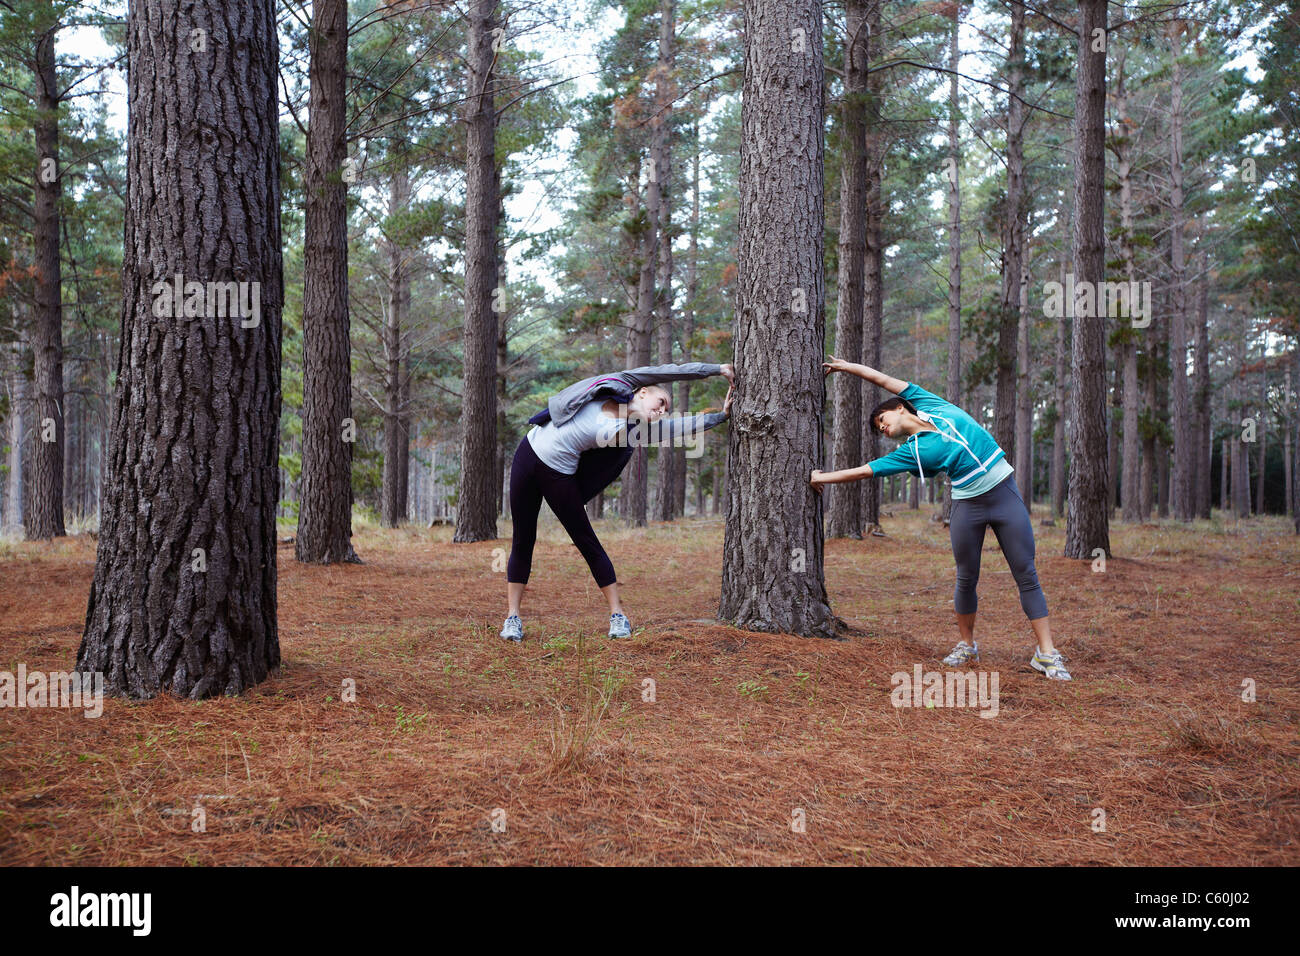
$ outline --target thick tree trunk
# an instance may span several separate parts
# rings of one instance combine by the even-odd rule
[[[33,435],[26,506],[23,516],[27,539],[47,539],[64,535],[64,465],[65,443],[59,201],[61,194],[58,125],[60,95],[55,61],[55,40],[59,26],[56,20],[36,39],[36,104],[35,139],[38,167],[35,174],[33,240],[35,279],[35,302],[31,338],[34,365],[31,394]]]
[[[1122,421],[1122,469],[1120,486],[1123,521],[1136,523],[1141,517],[1139,489],[1140,479],[1139,443],[1140,439],[1137,346],[1139,331],[1133,328],[1130,320],[1129,326],[1120,328],[1120,361],[1122,365],[1123,404]],[[1126,83],[1126,47],[1120,46],[1117,52],[1115,95],[1117,128],[1114,137],[1120,200],[1121,230],[1120,245],[1125,278],[1131,289],[1136,278],[1133,203],[1131,124],[1128,112],[1128,93]]]
[[[1024,110],[1021,97],[1023,93],[1023,46],[1025,15],[1023,3],[1012,0],[1007,66],[1008,103],[1007,122],[1007,182],[1003,229],[1004,243],[1000,320],[997,347],[997,365],[994,436],[1009,458],[1015,461],[1016,421],[1016,385],[1017,334],[1020,324],[1020,289],[1024,243],[1024,159],[1023,146]]]
[[[841,110],[844,133],[844,155],[841,162],[840,201],[840,228],[838,242],[837,309],[835,341],[836,356],[857,364],[862,361],[867,186],[866,119],[868,39],[865,16],[866,0],[848,0],[846,7],[846,38],[844,50],[844,90]],[[863,381],[851,375],[835,375],[831,380],[833,400],[831,471],[862,465]],[[857,484],[835,484],[825,487],[826,534],[831,537],[861,538],[861,491]]]
[[[200,0],[180,7],[166,0],[137,0],[128,9],[126,34],[130,60],[122,338],[98,554],[76,670],[103,673],[108,692],[142,699],[166,692],[188,698],[241,693],[278,665],[275,514],[278,483],[282,282],[276,9],[271,0],[249,0],[236,11],[228,3]],[[188,283],[246,283],[248,312],[214,308],[211,290],[198,315],[170,310],[171,291],[156,288],[176,277]],[[207,54],[195,57],[190,44],[199,29],[206,38]]]
[[[461,461],[456,528],[453,541],[470,542],[495,539],[499,480],[496,476],[497,415],[496,400],[498,273],[496,228],[498,215],[498,175],[496,164],[495,52],[493,48],[497,0],[473,0],[469,16],[468,133],[467,137],[464,359],[461,425],[462,430]]]
[[[1071,407],[1071,457],[1064,556],[1091,560],[1097,548],[1110,556],[1106,416],[1106,322],[1104,316],[1076,317],[1073,329]],[[1098,291],[1104,279],[1105,111],[1105,32],[1107,24],[1107,0],[1079,0],[1079,56],[1074,125],[1075,177],[1073,237],[1073,264],[1076,283],[1087,282]]]
[[[299,521],[294,553],[299,561],[315,563],[358,562],[351,543],[351,466],[356,427],[351,413],[346,182],[343,177],[346,148],[346,110],[347,0],[314,0],[310,36],[310,101],[304,189],[303,402],[302,462]]]
[[[807,636],[834,636],[834,621],[824,585],[821,503],[807,476],[824,462],[820,421],[826,394],[820,364],[824,352],[823,193],[822,7],[819,0],[745,0],[746,22],[739,192],[736,359],[740,374],[730,427],[730,474],[719,619],[749,630],[785,632]]]

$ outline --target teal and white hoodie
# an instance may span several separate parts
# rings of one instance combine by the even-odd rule
[[[954,499],[971,498],[991,490],[1014,471],[1005,459],[1005,453],[990,434],[963,410],[912,382],[898,395],[912,404],[921,419],[930,422],[938,431],[923,431],[913,435],[888,454],[869,462],[874,477],[885,477],[901,473],[915,474],[922,478],[942,472],[949,475]]]

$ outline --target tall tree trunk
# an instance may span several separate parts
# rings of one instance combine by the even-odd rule
[[[18,340],[11,345],[14,365],[10,389],[10,404],[8,426],[8,480],[4,515],[3,530],[22,528],[22,515],[24,496],[24,473],[22,452],[24,445],[24,416],[27,405],[27,380],[22,368],[23,352],[22,342]]]
[[[188,698],[241,693],[278,665],[275,514],[278,479],[282,281],[276,6],[269,0],[249,0],[236,11],[218,0],[196,0],[180,7],[166,0],[137,0],[128,7],[126,33],[130,61],[122,330],[110,452],[96,565],[76,670],[103,673],[107,691],[137,699],[165,692]],[[208,305],[204,316],[157,315],[172,293],[156,288],[178,276],[188,283],[243,282],[258,312],[235,317]],[[207,54],[195,57],[191,44],[196,30],[206,37]],[[193,96],[194,90],[220,90],[221,96]]]
[[[65,443],[59,204],[61,193],[58,123],[60,99],[55,59],[55,40],[60,25],[51,13],[36,44],[36,104],[35,139],[38,167],[35,174],[33,240],[35,279],[35,306],[31,336],[34,365],[31,396],[34,439],[31,444],[30,481],[23,517],[27,539],[47,539],[64,535],[64,463]]]
[[[1007,122],[1007,187],[1003,229],[1004,241],[1000,319],[997,347],[997,367],[994,436],[1009,458],[1015,461],[1016,421],[1016,367],[1017,335],[1020,324],[1020,288],[1024,247],[1024,160],[1023,145],[1024,111],[1021,98],[1023,94],[1023,47],[1025,12],[1023,3],[1012,0],[1007,66],[1008,103]]]
[[[495,539],[499,496],[496,469],[497,422],[496,395],[498,276],[497,252],[498,180],[496,153],[495,59],[494,42],[497,0],[473,0],[469,16],[469,84],[467,136],[464,360],[461,421],[462,445],[455,542],[471,542]]]
[[[745,44],[737,241],[736,364],[741,371],[729,431],[734,467],[730,471],[719,619],[744,629],[832,637],[835,627],[824,584],[822,519],[819,495],[809,486],[808,475],[824,461],[820,420],[826,394],[820,364],[824,352],[823,199],[824,172],[822,10],[820,0],[745,0]]]
[[[1268,428],[1266,418],[1267,404],[1267,367],[1266,360],[1262,358],[1260,371],[1261,385],[1261,394],[1260,411],[1257,417],[1257,465],[1255,513],[1261,515],[1265,512],[1266,453]]]
[[[672,363],[672,273],[671,202],[672,148],[671,125],[675,95],[673,80],[675,23],[675,0],[660,0],[659,58],[657,68],[656,95],[655,160],[661,187],[661,194],[658,221],[660,240],[657,252],[655,302],[655,328],[660,364]],[[671,521],[673,517],[676,455],[672,446],[661,446],[656,453],[655,519],[661,521]]]
[[[1212,435],[1210,363],[1208,317],[1209,261],[1205,245],[1206,241],[1202,218],[1200,233],[1201,250],[1200,261],[1200,276],[1197,284],[1195,346],[1195,373],[1196,391],[1194,403],[1196,440],[1195,449],[1197,455],[1195,506],[1196,515],[1207,520],[1211,517]]]
[[[1073,329],[1071,407],[1071,452],[1064,556],[1091,560],[1097,548],[1110,556],[1105,381],[1106,350],[1105,319],[1098,316],[1076,318]],[[1105,111],[1105,33],[1107,25],[1107,0],[1079,0],[1079,56],[1074,125],[1075,181],[1072,257],[1076,283],[1087,282],[1098,291],[1104,279]]]
[[[686,287],[681,338],[682,363],[692,362],[692,341],[696,326],[695,300],[698,290],[698,238],[700,219],[700,146],[698,118],[692,123],[692,160],[691,215]],[[675,477],[675,514],[682,517],[685,513],[686,483],[686,448],[675,449],[676,456]],[[680,413],[685,414],[690,410],[691,383],[688,379],[678,383]],[[696,466],[693,470],[698,490],[700,458],[695,458]],[[701,505],[696,512],[703,512]]]
[[[1123,393],[1121,474],[1120,485],[1123,521],[1136,523],[1141,517],[1139,490],[1140,478],[1139,442],[1140,438],[1137,348],[1138,331],[1130,325],[1118,328]],[[1120,246],[1125,278],[1131,290],[1136,277],[1133,202],[1131,120],[1129,116],[1126,65],[1127,46],[1120,45],[1117,50],[1115,77],[1116,131],[1114,136],[1117,174],[1119,185],[1121,226]]]
[[[1069,310],[1063,308],[1057,321],[1054,375],[1054,392],[1053,399],[1056,413],[1053,430],[1053,447],[1050,476],[1051,522],[1064,515],[1066,478],[1066,433],[1065,424],[1069,408],[1066,399],[1066,387],[1067,369],[1065,358],[1067,353]],[[1062,273],[1066,267],[1062,264]]]
[[[865,0],[847,0],[844,57],[844,89],[841,109],[845,152],[841,164],[840,201],[840,228],[838,242],[837,307],[835,340],[836,356],[857,364],[862,361],[867,188],[866,105],[868,43]],[[832,377],[833,402],[831,470],[857,467],[863,463],[862,444],[862,380],[848,374]],[[861,488],[853,484],[835,484],[825,487],[826,534],[831,537],[861,538]]]
[[[397,527],[406,517],[405,487],[407,470],[409,466],[409,434],[407,430],[407,410],[404,399],[404,347],[403,338],[409,304],[409,282],[405,251],[396,241],[388,241],[388,306],[384,332],[384,353],[386,370],[384,384],[384,460],[382,482],[382,522],[387,527]],[[401,165],[393,170],[390,180],[389,217],[396,217],[406,206],[409,200],[409,179]]]
[[[343,174],[346,149],[347,0],[314,0],[310,36],[310,101],[304,189],[303,402],[302,460],[299,521],[295,547],[297,560],[314,563],[358,562],[351,543],[351,466],[356,426],[351,414],[346,181]]]
[[[1019,323],[1017,341],[1016,433],[1015,456],[1015,468],[1021,498],[1032,515],[1033,468],[1032,447],[1033,406],[1031,356],[1031,320],[1028,307],[1029,260],[1026,248],[1022,257],[1022,265],[1019,286]]]
[[[867,74],[867,193],[864,284],[863,362],[878,369],[882,361],[883,314],[883,217],[882,184],[886,140],[882,125],[883,78],[880,72]],[[862,518],[865,533],[884,535],[880,525],[881,479],[872,478],[860,482]],[[867,12],[869,60],[880,56],[875,51],[881,35],[881,8],[883,0],[873,0]],[[872,460],[880,455],[879,432],[867,427],[863,459]],[[881,389],[868,383],[863,385],[863,404],[868,413],[881,400]]]
[[[962,10],[961,3],[953,9],[953,24],[949,39],[949,83],[947,135],[948,165],[947,229],[948,247],[948,332],[947,339],[948,357],[945,394],[950,402],[961,403],[961,294],[962,290],[960,165],[961,159],[959,133],[960,105],[958,84],[960,68],[959,36]],[[950,525],[952,501],[950,478],[944,473],[942,520],[945,527]]]
[[[1171,285],[1172,301],[1170,323],[1171,416],[1174,441],[1174,458],[1170,493],[1173,515],[1177,520],[1188,522],[1194,515],[1194,458],[1186,368],[1187,350],[1187,290],[1184,242],[1185,217],[1183,179],[1183,65],[1181,59],[1181,34],[1185,24],[1180,20],[1173,20],[1169,25],[1172,60],[1170,126]]]

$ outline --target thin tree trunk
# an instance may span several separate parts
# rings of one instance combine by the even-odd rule
[[[22,528],[22,513],[24,497],[23,480],[24,415],[27,405],[27,381],[22,369],[23,349],[20,339],[11,346],[14,364],[10,390],[8,469],[8,480],[4,518],[4,529]]]
[[[962,286],[961,241],[960,145],[959,134],[960,105],[958,84],[960,68],[959,36],[962,10],[961,3],[954,6],[952,30],[949,37],[949,89],[947,117],[948,181],[949,185],[947,202],[948,222],[948,317],[946,395],[949,401],[961,403],[961,298]],[[950,478],[944,473],[942,520],[945,527],[950,525],[952,503]]]
[[[824,354],[823,197],[824,158],[822,11],[820,0],[746,0],[736,293],[736,363],[740,373],[730,426],[730,453],[735,459],[727,510],[719,618],[743,629],[831,637],[836,630],[824,583],[821,499],[808,483],[808,475],[823,462],[821,415],[826,395],[820,364]]]
[[[404,496],[405,474],[410,460],[403,452],[410,448],[404,400],[403,339],[409,300],[409,287],[404,250],[394,241],[387,244],[388,264],[388,304],[383,341],[386,372],[384,382],[384,463],[382,479],[381,506],[382,523],[388,528],[397,527],[406,517]],[[409,202],[409,181],[404,168],[397,166],[390,177],[389,216],[396,216]]]
[[[1053,448],[1050,479],[1051,517],[1053,524],[1056,518],[1064,515],[1066,479],[1066,432],[1065,425],[1068,409],[1066,398],[1066,383],[1067,369],[1065,358],[1067,353],[1069,310],[1063,308],[1057,322],[1054,376],[1054,402],[1056,413],[1053,430]],[[1062,274],[1066,267],[1062,264]]]
[[[881,125],[884,81],[881,72],[867,74],[867,194],[864,285],[863,360],[870,367],[879,368],[881,361],[883,326],[883,217],[882,186],[885,138]],[[865,533],[881,536],[880,514],[881,480],[874,477],[860,482],[862,519]],[[881,34],[881,0],[874,0],[867,12],[869,60],[877,58],[876,50]],[[873,428],[865,428],[866,439],[863,454],[864,460],[873,460],[880,455],[879,433]],[[863,385],[863,405],[868,413],[881,399],[881,389],[868,383]]]
[[[1207,252],[1204,247],[1205,233],[1202,219],[1200,234],[1202,249],[1200,257],[1200,277],[1197,285],[1195,347],[1195,373],[1196,391],[1194,404],[1196,433],[1195,450],[1197,456],[1195,506],[1196,515],[1204,519],[1211,518],[1212,439],[1210,357],[1208,317],[1209,261]]]
[[[655,292],[655,327],[660,364],[672,363],[672,287],[671,212],[672,138],[671,134],[672,106],[676,95],[673,82],[675,21],[675,0],[660,0],[659,56],[656,79],[656,120],[658,125],[654,126],[654,156],[661,190],[658,220],[659,245],[657,252]],[[656,452],[655,520],[672,521],[675,487],[675,450],[670,446],[660,446]]]
[[[1000,318],[996,353],[997,361],[994,437],[1010,459],[1015,460],[1016,424],[1016,367],[1017,335],[1020,324],[1020,289],[1024,251],[1024,178],[1023,130],[1025,122],[1023,104],[1023,47],[1025,12],[1023,3],[1012,0],[1007,65],[1008,106],[1007,117],[1007,186],[1003,228],[1004,246]]]
[[[700,220],[700,147],[699,124],[698,117],[692,125],[692,159],[691,214],[686,288],[681,339],[682,362],[687,363],[693,361],[692,339],[695,333],[695,301],[698,291],[698,239]],[[677,459],[675,477],[675,515],[682,516],[685,512],[686,486],[686,448],[676,449]],[[679,393],[679,411],[684,415],[690,410],[691,383],[688,379],[678,383]],[[700,459],[696,458],[694,472],[698,495],[699,469]],[[702,506],[697,509],[697,513],[702,513]]]
[[[351,542],[351,466],[356,426],[351,414],[346,181],[342,178],[346,151],[346,71],[348,18],[346,0],[314,0],[310,36],[310,103],[306,153],[303,324],[303,408],[301,496],[295,551],[298,561],[317,563],[359,562]]]
[[[469,108],[466,153],[466,214],[464,360],[461,425],[461,466],[454,542],[471,542],[495,539],[499,480],[496,476],[497,415],[496,398],[498,275],[497,247],[498,179],[496,160],[495,52],[493,48],[497,0],[474,0],[469,12]]]
[[[1180,521],[1189,522],[1194,515],[1193,490],[1194,457],[1186,367],[1188,310],[1184,234],[1185,221],[1183,175],[1183,65],[1181,59],[1181,33],[1184,26],[1180,19],[1169,23],[1172,60],[1170,128],[1171,283],[1172,303],[1170,322],[1171,415],[1174,440],[1174,455],[1170,494],[1173,516]]]
[[[229,3],[199,0],[181,6],[162,0],[137,0],[127,9],[126,40],[130,60],[121,350],[119,354],[110,457],[95,571],[76,668],[81,673],[102,672],[108,693],[146,699],[164,691],[190,699],[243,692],[278,666],[275,515],[278,480],[282,282],[276,7],[270,0],[248,0],[236,11]],[[156,288],[176,275],[188,283],[246,282],[248,311],[237,318],[208,304],[203,315],[156,315],[172,294]],[[203,31],[208,52],[195,57],[191,45],[196,31]],[[193,96],[195,90],[218,90],[220,96]]]

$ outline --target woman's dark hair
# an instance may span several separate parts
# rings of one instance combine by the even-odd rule
[[[911,403],[897,396],[885,400],[878,404],[872,411],[868,420],[869,426],[873,430],[877,427],[876,422],[877,418],[881,413],[901,407],[906,409],[910,413],[916,415],[916,409]]]

